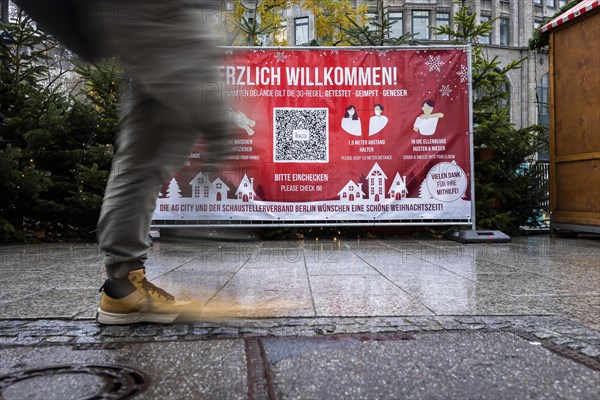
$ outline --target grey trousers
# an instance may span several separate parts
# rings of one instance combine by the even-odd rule
[[[231,130],[218,79],[218,52],[211,35],[214,14],[217,10],[214,1],[154,0],[136,1],[97,1],[91,9],[87,0],[77,1],[87,36],[98,40],[97,51],[104,56],[118,56],[133,83],[132,91],[123,101],[124,120],[116,142],[116,150],[98,225],[98,243],[104,253],[108,277],[124,277],[130,271],[141,267],[149,250],[147,238],[160,184],[169,178],[186,161],[192,147],[202,137],[208,145],[202,161],[213,162],[225,154]]]

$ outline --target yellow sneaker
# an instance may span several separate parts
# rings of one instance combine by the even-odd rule
[[[173,296],[149,282],[146,277],[144,268],[130,272],[125,279],[108,279],[100,290],[104,292],[101,297],[97,315],[97,321],[102,324],[117,325],[144,322],[168,324],[174,322],[179,319],[184,320],[189,316],[198,312],[201,304],[191,301],[179,301]]]

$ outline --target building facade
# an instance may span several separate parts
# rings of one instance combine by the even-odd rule
[[[548,119],[547,107],[548,85],[548,60],[547,53],[543,51],[529,51],[528,44],[535,28],[551,18],[567,1],[561,0],[474,0],[465,2],[478,17],[480,22],[493,20],[494,31],[488,36],[480,38],[480,42],[486,45],[486,50],[490,57],[497,56],[503,65],[516,60],[524,59],[521,69],[509,71],[511,119],[517,128],[539,123],[547,125]],[[451,0],[384,0],[384,6],[389,7],[388,19],[395,22],[390,29],[390,37],[397,37],[409,32],[416,35],[414,39],[425,44],[440,44],[447,43],[447,37],[435,35],[431,27],[452,24],[454,14],[461,6]],[[317,38],[314,15],[297,7],[292,7],[287,14],[287,40],[290,45],[305,45]],[[376,12],[377,0],[354,0],[355,5],[367,5],[369,16],[374,16]],[[548,156],[542,152],[539,156],[542,160]]]

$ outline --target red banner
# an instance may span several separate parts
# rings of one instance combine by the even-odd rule
[[[202,167],[201,150],[191,155],[190,162],[162,186],[153,220],[158,221],[180,220],[347,221],[404,221],[471,220],[470,159],[469,54],[466,47],[391,49],[226,49],[222,71],[224,92],[230,107],[230,116],[237,129],[237,136],[231,143],[231,155],[217,168]]]

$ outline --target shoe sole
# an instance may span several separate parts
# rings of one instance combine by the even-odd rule
[[[97,313],[97,322],[101,324],[112,325],[120,325],[140,323],[144,322],[149,323],[169,324],[174,322],[178,318],[180,314],[147,313],[109,313],[98,308]]]

